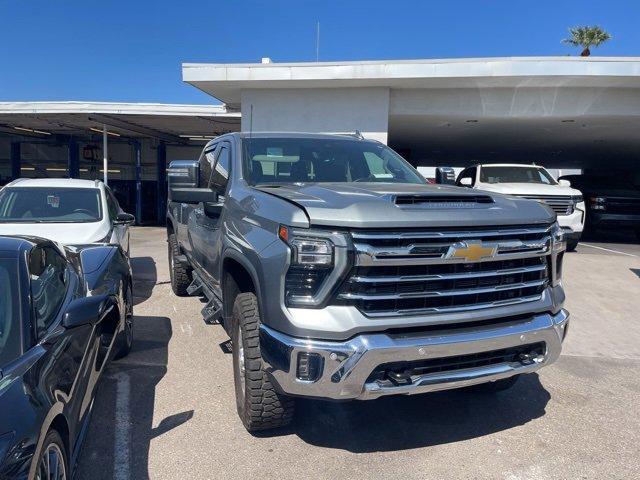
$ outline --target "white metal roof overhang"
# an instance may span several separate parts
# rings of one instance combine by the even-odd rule
[[[104,124],[110,132],[126,137],[152,137],[172,143],[187,143],[191,137],[209,137],[240,129],[240,114],[236,112],[228,112],[225,106],[215,105],[188,105],[132,103],[76,102],[0,102],[0,133],[18,135],[24,135],[45,138],[50,135],[85,135],[102,131]]]

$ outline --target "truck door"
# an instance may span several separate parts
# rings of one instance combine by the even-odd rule
[[[208,230],[208,223],[205,218],[203,203],[198,204],[184,204],[184,209],[182,213],[187,220],[186,234],[187,238],[183,243],[187,254],[194,263],[199,267],[205,269],[205,262],[207,246],[205,240]],[[217,153],[218,144],[213,144],[205,149],[202,154],[199,161],[199,188],[208,188],[210,184],[212,169]]]
[[[225,141],[220,143],[216,153],[209,186],[218,196],[218,202],[204,206],[200,224],[202,233],[203,253],[202,265],[207,276],[217,295],[221,296],[220,285],[220,261],[222,250],[222,223],[224,219],[223,206],[225,199],[230,171],[231,157],[231,144]]]

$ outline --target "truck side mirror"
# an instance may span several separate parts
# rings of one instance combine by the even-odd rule
[[[569,180],[563,179],[559,179],[558,182],[559,185],[569,187],[571,186],[571,182]]]
[[[197,204],[210,202],[213,203],[217,203],[218,199],[217,193],[208,188],[177,187],[173,187],[169,189],[169,197],[171,201],[179,203]]]

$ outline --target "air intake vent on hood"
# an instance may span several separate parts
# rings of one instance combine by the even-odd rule
[[[395,197],[395,205],[415,205],[424,204],[448,206],[453,206],[457,205],[462,206],[467,206],[470,204],[487,204],[494,203],[493,199],[489,196],[485,195],[400,195]]]

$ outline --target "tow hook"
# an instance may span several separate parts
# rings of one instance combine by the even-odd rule
[[[386,378],[392,382],[395,386],[399,386],[410,385],[413,383],[411,377],[408,373],[404,372],[400,372],[386,371]]]
[[[532,353],[526,354],[524,353],[519,355],[519,361],[524,365],[528,365],[541,363],[544,359],[545,358],[541,355],[537,354],[530,354]]]

